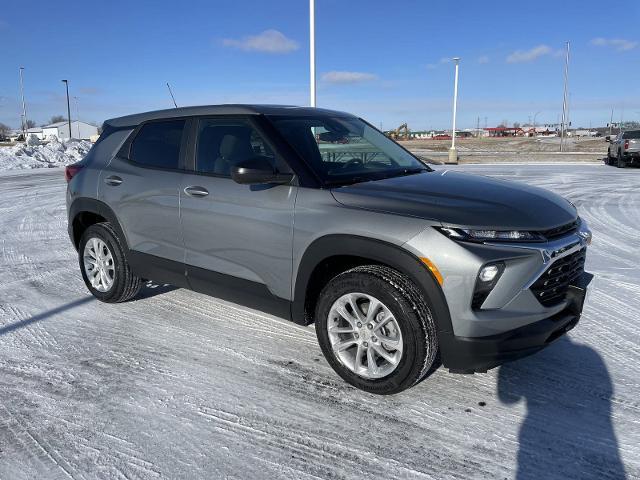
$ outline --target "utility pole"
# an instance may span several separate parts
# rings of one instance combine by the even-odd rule
[[[23,138],[26,143],[26,132],[27,126],[26,107],[24,95],[23,75],[24,67],[19,67],[20,83],[21,94],[22,106],[22,124]]]
[[[315,0],[309,0],[309,17],[310,39],[310,107],[316,107],[316,69],[315,46]]]
[[[612,134],[613,122],[614,108],[612,107],[611,111],[611,115],[609,125],[609,135],[611,136]]]
[[[449,163],[458,164],[457,151],[455,147],[456,131],[457,100],[458,89],[459,67],[459,57],[454,57],[453,60],[455,63],[454,86],[453,107],[452,134],[452,142],[451,147],[449,150],[449,158],[448,156]]]
[[[70,104],[69,93],[68,84],[68,80],[64,79],[62,81],[66,86],[66,95],[67,101],[68,117],[69,137],[70,140],[72,136],[71,125],[71,121]]]
[[[480,118],[478,115],[477,119],[476,128],[476,137],[480,138],[480,131],[479,133],[480,127],[479,128],[480,122]]]
[[[570,44],[569,42],[566,42],[566,54],[564,76],[564,86],[563,101],[562,116],[561,129],[560,152],[564,151],[564,139],[566,127],[565,126],[567,112],[568,102],[568,84],[569,66]]]

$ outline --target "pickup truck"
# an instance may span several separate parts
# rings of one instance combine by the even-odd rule
[[[640,165],[640,130],[631,130],[619,133],[616,137],[607,136],[605,139],[609,144],[607,157],[604,162],[608,165],[614,165],[620,168],[624,168],[630,165]]]

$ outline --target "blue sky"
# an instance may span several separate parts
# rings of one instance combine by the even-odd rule
[[[549,2],[512,2],[442,1],[316,0],[318,106],[351,111],[387,129],[406,121],[412,129],[449,127],[453,84],[452,56],[460,56],[459,127],[474,127],[478,116],[481,124],[526,122],[538,112],[537,123],[556,122],[561,110],[564,41],[571,41],[570,116],[574,126],[605,125],[614,107],[616,120],[640,120],[640,33],[616,26],[640,24],[640,2],[618,1],[614,9],[607,9],[606,2],[577,1]],[[5,48],[0,63],[0,121],[17,128],[20,122],[18,67],[24,65],[27,116],[41,125],[54,115],[67,113],[62,78],[68,78],[81,120],[99,122],[110,117],[171,106],[165,83],[170,81],[179,105],[241,102],[308,104],[308,0],[186,1],[29,2],[27,8],[19,2],[7,2],[0,11],[0,40]]]

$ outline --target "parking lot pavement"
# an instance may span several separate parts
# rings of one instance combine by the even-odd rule
[[[586,268],[595,275],[582,320],[569,335],[537,355],[476,376],[452,375],[441,369],[416,387],[393,397],[372,396],[345,385],[324,362],[313,331],[264,314],[181,289],[150,284],[138,300],[113,306],[96,302],[87,293],[79,273],[76,254],[67,238],[63,174],[59,169],[0,175],[0,478],[106,478],[514,478],[640,478],[640,406],[637,369],[640,358],[640,169],[618,169],[597,165],[500,165],[450,167],[459,170],[520,181],[554,190],[572,200],[595,233]]]

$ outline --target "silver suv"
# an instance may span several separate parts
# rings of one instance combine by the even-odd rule
[[[319,344],[329,364],[348,383],[374,394],[393,394],[416,384],[441,364],[455,373],[483,372],[497,365],[538,351],[576,325],[580,316],[589,275],[584,272],[585,252],[592,236],[571,202],[549,192],[524,185],[444,170],[435,171],[362,119],[346,113],[321,109],[278,106],[225,105],[182,108],[131,115],[106,121],[100,138],[83,161],[66,168],[69,236],[79,253],[80,271],[91,294],[108,303],[133,299],[146,279],[168,283],[247,305],[306,325],[315,322]]]

